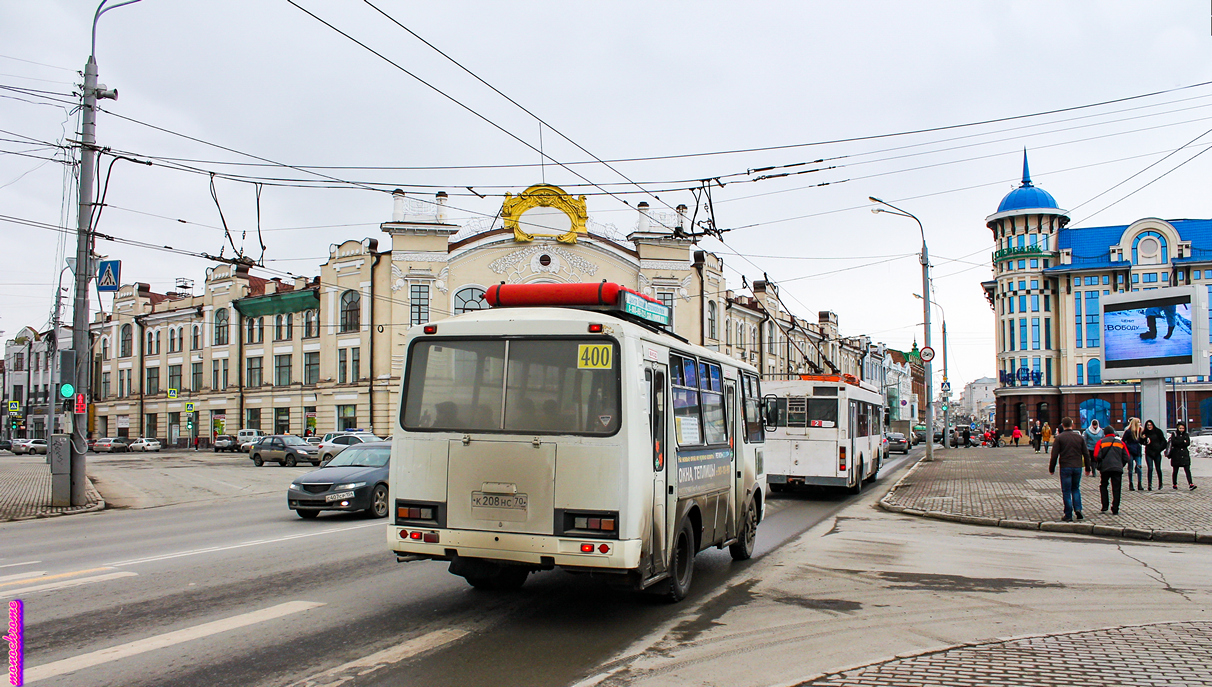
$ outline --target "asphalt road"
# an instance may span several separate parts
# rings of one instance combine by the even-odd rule
[[[534,574],[518,593],[476,591],[438,562],[396,563],[384,545],[386,521],[335,513],[305,522],[285,508],[285,483],[308,468],[256,468],[240,460],[205,455],[96,462],[103,476],[136,485],[140,474],[162,475],[178,462],[191,472],[210,462],[212,479],[240,491],[244,483],[260,485],[252,495],[229,494],[195,502],[0,525],[0,602],[19,597],[25,602],[26,684],[155,686],[276,685],[492,685],[496,687],[566,685],[600,671],[602,664],[640,636],[695,609],[682,623],[688,637],[710,625],[715,601],[700,604],[751,563],[733,563],[725,550],[699,553],[691,595],[674,606],[610,588],[598,579],[555,571]],[[835,493],[773,494],[757,537],[757,558],[845,507],[851,499]],[[888,483],[905,461],[898,457],[885,467],[880,483]],[[282,486],[273,494],[267,490],[280,477]]]

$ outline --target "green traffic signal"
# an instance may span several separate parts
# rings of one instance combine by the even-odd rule
[[[62,399],[70,399],[74,397],[75,393],[75,389],[73,384],[69,382],[62,382],[59,388],[59,393]]]

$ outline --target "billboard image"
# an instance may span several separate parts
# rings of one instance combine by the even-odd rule
[[[1208,338],[1206,301],[1202,287],[1173,287],[1108,295],[1102,299],[1103,357],[1104,377],[1111,379],[1132,379],[1207,374],[1207,347]]]

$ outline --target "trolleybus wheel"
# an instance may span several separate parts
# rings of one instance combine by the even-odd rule
[[[670,573],[669,588],[667,592],[667,598],[673,602],[681,601],[686,595],[692,582],[695,553],[695,540],[693,530],[689,519],[683,519],[675,541],[669,567]]]
[[[751,500],[746,509],[741,531],[736,542],[730,545],[729,551],[733,559],[737,561],[748,560],[752,557],[755,546],[757,523],[757,512],[755,503]]]
[[[877,480],[879,472],[882,466],[882,459],[877,459],[876,463],[875,468],[872,474],[865,482],[867,484],[873,484]]]

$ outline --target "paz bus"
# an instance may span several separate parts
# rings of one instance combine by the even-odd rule
[[[751,557],[767,487],[763,472],[764,425],[758,371],[752,366],[691,343],[667,330],[672,312],[663,303],[613,283],[496,285],[484,295],[490,307],[410,329],[393,440],[390,483],[393,517],[387,541],[399,560],[449,560],[449,570],[477,588],[506,589],[521,587],[531,572],[556,568],[600,575],[613,585],[682,599],[691,584],[695,554],[710,547],[727,548],[735,560]]]
[[[799,485],[841,487],[858,494],[865,483],[874,482],[884,459],[883,435],[884,401],[878,390],[850,375],[801,375],[796,379],[764,382],[767,432],[765,455],[769,486],[776,491]]]

